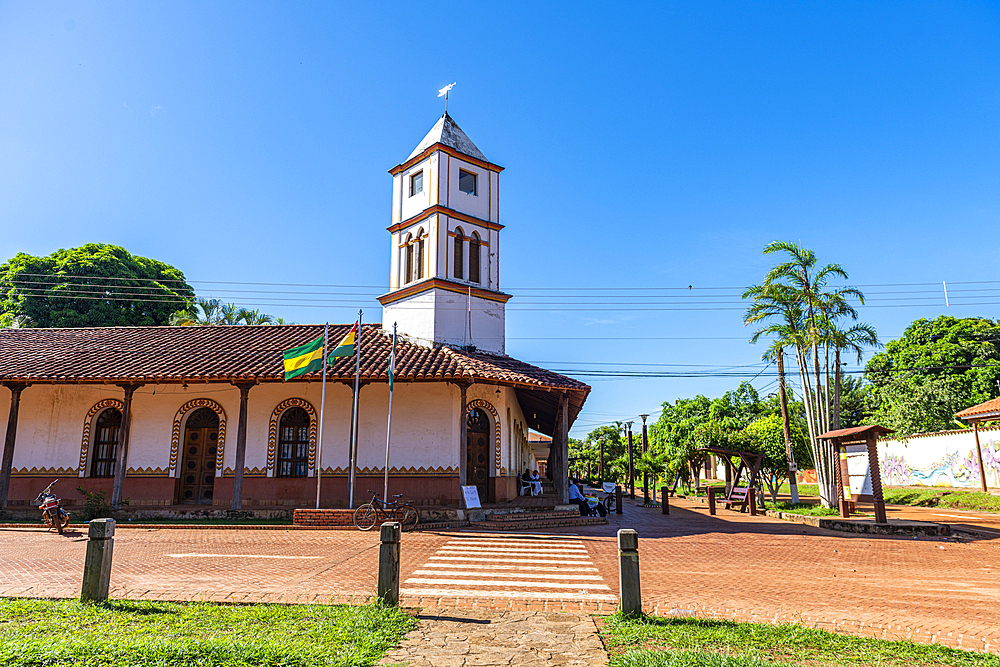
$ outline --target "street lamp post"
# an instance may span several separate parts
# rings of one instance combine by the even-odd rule
[[[605,470],[604,447],[605,439],[603,436],[600,440],[600,450],[599,473],[599,478],[601,483],[603,484],[605,476]]]
[[[647,414],[639,415],[642,420],[642,452],[644,456],[647,452],[648,448],[647,433],[647,426],[646,422],[649,415]],[[648,473],[644,471],[643,476],[643,486],[644,504],[649,504]]]
[[[632,435],[632,426],[633,422],[630,421],[625,424],[627,433],[628,447],[628,476],[630,492],[629,490],[630,498],[634,499],[635,495],[634,472],[633,442]]]

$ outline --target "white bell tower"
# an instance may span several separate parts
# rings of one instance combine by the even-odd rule
[[[499,291],[499,256],[498,183],[502,166],[492,165],[446,112],[404,162],[390,170],[393,177],[392,224],[387,228],[392,237],[390,291],[378,299],[383,306],[383,327],[391,332],[393,323],[415,343],[435,344],[505,354],[505,303],[511,296]]]

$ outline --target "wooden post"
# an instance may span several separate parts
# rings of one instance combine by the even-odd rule
[[[749,513],[752,517],[757,515],[756,499],[756,488],[750,487],[747,491],[748,499],[748,503]]]
[[[669,515],[669,502],[668,498],[669,494],[669,486],[661,486],[661,515]]]
[[[981,488],[984,493],[988,492],[987,482],[986,477],[978,431],[978,421],[973,422],[977,456],[981,480]]]
[[[237,435],[234,470],[234,480],[231,510],[241,510],[242,504],[243,472],[244,474],[247,424],[248,398],[249,389],[256,383],[250,382],[232,383],[240,390],[240,408]]]
[[[116,508],[121,506],[124,482],[127,470],[127,458],[129,442],[131,415],[131,406],[134,392],[143,384],[133,383],[118,385],[124,389],[124,401],[121,418],[121,422],[117,447],[114,478],[112,492],[111,505]]]
[[[558,405],[559,415],[560,461],[558,481],[555,488],[560,500],[560,504],[567,504],[569,500],[568,467],[568,433],[569,429],[568,418],[568,407],[569,401],[567,392],[563,392],[560,396]]]
[[[463,384],[460,387],[460,406],[461,410],[460,425],[459,464],[459,479],[460,485],[467,485],[467,459],[468,455],[467,448],[467,422],[468,418],[467,393],[467,385]],[[461,497],[461,488],[460,491],[460,499]]]
[[[707,488],[707,495],[709,514],[714,516],[716,513],[716,505],[715,494],[717,487],[711,486]]]
[[[630,529],[620,529],[618,533],[619,559],[620,601],[621,612],[625,615],[634,617],[642,615],[641,602],[641,592],[639,571],[638,540],[637,531]]]
[[[623,493],[620,485],[616,485],[615,490],[616,514],[623,514],[622,499]]]
[[[873,432],[867,433],[866,441],[868,453],[868,458],[876,518],[876,523],[887,523],[887,520],[880,476],[880,468],[877,456],[877,440],[878,434]]]
[[[381,524],[377,595],[386,605],[397,606],[399,601],[400,542],[401,526],[400,522],[387,522]]]
[[[838,506],[841,518],[849,518],[850,514],[850,505],[851,499],[849,489],[849,473],[848,478],[847,490],[845,489],[844,478],[844,470],[846,463],[846,451],[842,451],[842,446],[837,438],[831,442],[833,448],[835,469],[836,485],[838,496]]]
[[[81,597],[81,602],[102,602],[108,600],[110,579],[112,564],[115,521],[109,518],[99,518],[89,522],[87,550],[86,551]]]
[[[647,427],[646,420],[649,415],[640,415],[643,421],[642,430],[642,453],[644,456],[647,452],[648,447],[647,434]],[[648,472],[643,472],[643,490],[644,504],[649,505]]]
[[[7,505],[12,468],[13,456],[15,446],[20,397],[21,393],[28,385],[27,383],[8,382],[3,384],[11,391],[11,402],[2,457],[2,465],[0,465],[0,510],[5,509]]]

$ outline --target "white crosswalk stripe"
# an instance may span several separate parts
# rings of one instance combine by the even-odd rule
[[[453,538],[436,552],[402,584],[400,592],[405,595],[429,597],[482,597],[532,599],[607,601],[612,602],[617,600],[595,567],[584,542],[576,538],[549,538],[537,535],[512,535],[494,536],[486,534]]]

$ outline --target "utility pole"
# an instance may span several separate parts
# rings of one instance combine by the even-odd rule
[[[648,413],[639,415],[642,420],[642,453],[644,457],[648,450],[647,431],[647,423]],[[644,504],[649,504],[648,473],[643,471],[643,486]]]
[[[628,449],[628,468],[629,492],[630,498],[634,499],[635,495],[634,472],[633,442],[632,433],[632,426],[633,422],[630,421],[625,424],[627,433]]]

